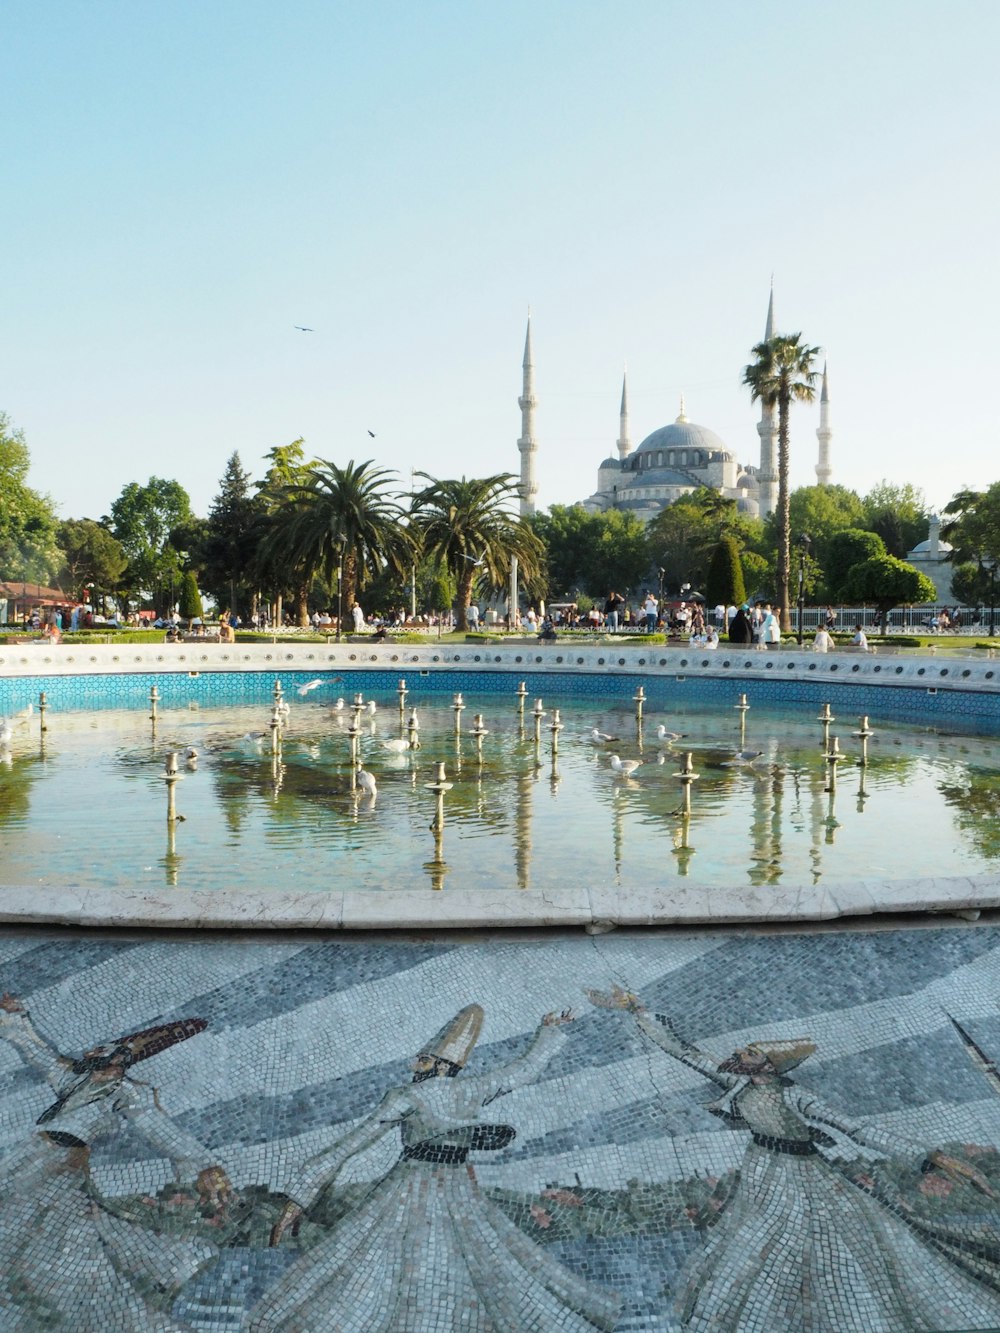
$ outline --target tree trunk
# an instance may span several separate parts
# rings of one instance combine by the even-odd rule
[[[788,634],[791,630],[789,606],[790,532],[789,454],[789,418],[790,396],[782,394],[778,400],[779,419],[778,446],[778,541],[775,595],[781,631]]]
[[[470,604],[472,587],[475,572],[470,562],[466,561],[459,577],[457,593],[457,616],[456,631],[463,632],[468,631],[468,609]]]
[[[303,585],[296,589],[295,598],[295,604],[296,608],[295,615],[299,628],[308,628],[309,624],[308,601],[308,585]]]
[[[345,551],[341,567],[341,590],[340,597],[341,605],[340,628],[342,634],[348,632],[348,628],[353,628],[353,607],[357,597],[357,562],[354,554]]]

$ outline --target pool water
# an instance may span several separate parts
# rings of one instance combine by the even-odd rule
[[[660,888],[666,893],[683,876],[710,885],[833,884],[851,879],[974,874],[994,869],[1000,854],[1000,777],[994,742],[870,721],[875,730],[862,767],[857,717],[839,717],[830,728],[844,754],[832,784],[815,705],[794,711],[751,707],[741,742],[739,714],[733,709],[647,710],[641,730],[629,703],[614,707],[549,697],[537,747],[529,698],[522,723],[511,697],[466,695],[461,736],[456,736],[450,697],[410,695],[420,717],[420,749],[395,754],[384,742],[407,737],[393,691],[375,695],[377,712],[361,721],[360,758],[378,784],[374,799],[351,789],[350,707],[336,713],[328,699],[291,697],[279,757],[271,753],[269,706],[162,708],[154,731],[144,707],[50,714],[44,736],[37,716],[18,725],[0,764],[0,891],[4,885],[256,890],[409,889],[544,891],[569,884]],[[445,826],[437,846],[431,829],[436,797],[423,785],[433,780],[437,760],[446,764]],[[168,750],[180,751],[176,825],[168,827],[164,761]],[[693,755],[690,814],[685,816],[679,772],[685,750]],[[631,779],[612,771],[611,754],[642,762]],[[480,760],[470,730],[477,711],[488,729]],[[551,708],[559,706],[564,727],[552,758]],[[660,723],[685,736],[670,746],[655,736]],[[763,752],[754,762],[736,757],[739,749]],[[593,728],[617,739],[594,743]],[[188,747],[199,751],[191,767],[184,763]]]

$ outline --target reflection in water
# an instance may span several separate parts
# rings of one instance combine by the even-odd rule
[[[537,741],[512,706],[505,716],[494,697],[487,702],[481,757],[470,731],[456,737],[450,700],[417,699],[424,720],[421,751],[388,752],[384,738],[399,735],[395,680],[389,708],[368,720],[354,742],[362,765],[378,779],[378,806],[354,797],[347,725],[351,717],[317,703],[297,704],[283,724],[274,754],[261,708],[249,706],[189,713],[183,708],[161,708],[158,739],[152,744],[148,710],[102,710],[99,718],[54,712],[46,741],[25,729],[0,772],[0,825],[5,839],[0,883],[79,884],[161,884],[196,889],[218,884],[220,863],[239,866],[241,882],[260,893],[292,880],[320,891],[350,870],[351,882],[364,889],[421,885],[533,889],[612,882],[621,890],[662,887],[675,875],[686,875],[698,847],[697,878],[706,884],[838,881],[856,874],[954,873],[954,850],[962,844],[964,873],[983,873],[1000,854],[1000,782],[990,741],[908,733],[881,722],[870,741],[851,734],[843,750],[851,766],[838,776],[818,747],[815,705],[801,718],[755,711],[686,712],[676,705],[663,720],[687,736],[699,783],[677,783],[684,755],[644,741],[628,694],[617,710],[559,700],[563,730]],[[163,753],[195,748],[201,757],[185,774],[182,808],[188,821],[158,860],[147,845],[163,818]],[[429,862],[427,781],[444,761],[454,785],[447,799],[448,862],[438,828]],[[611,748],[625,761],[644,759],[631,781],[622,784],[608,769]],[[64,836],[67,854],[40,860],[36,849]],[[107,813],[113,812],[116,855],[105,855]],[[743,763],[737,753],[738,749],[766,750],[760,764]],[[864,739],[868,762],[853,774]],[[918,808],[922,840],[911,836]],[[594,731],[618,739],[594,743]],[[858,818],[870,806],[878,817]]]

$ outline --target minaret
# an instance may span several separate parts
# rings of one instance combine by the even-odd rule
[[[620,426],[619,437],[616,443],[620,459],[624,461],[632,452],[632,446],[629,436],[627,392],[627,367],[623,375],[623,379],[620,412]]]
[[[520,505],[520,517],[532,516],[536,511],[535,499],[538,489],[535,468],[535,456],[538,448],[534,433],[534,412],[537,402],[534,392],[534,369],[532,355],[531,324],[529,311],[523,359],[523,392],[518,401],[522,415],[521,436],[518,441],[518,448],[521,454]]]
[[[777,501],[777,441],[778,431],[774,408],[762,404],[761,419],[757,426],[757,431],[761,441],[760,463],[758,474],[758,495],[760,516],[764,517],[774,511]],[[772,280],[764,338],[765,343],[774,336],[774,308]]]
[[[832,473],[830,461],[830,444],[833,434],[830,422],[830,409],[828,387],[828,366],[825,361],[824,366],[820,399],[820,425],[816,432],[819,443],[818,461],[816,467],[817,483],[822,486],[829,485]]]

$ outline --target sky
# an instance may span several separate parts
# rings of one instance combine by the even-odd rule
[[[595,490],[598,463],[614,451],[623,366],[627,362],[633,443],[676,417],[683,391],[688,418],[715,431],[742,462],[759,462],[756,416],[740,376],[763,330],[772,273],[778,331],[801,333],[830,359],[833,480],[863,492],[883,478],[921,487],[932,507],[998,478],[993,332],[1000,295],[997,258],[1000,6],[993,0],[840,0],[836,5],[657,0],[505,0],[505,4],[304,0],[39,0],[6,5],[3,21],[0,407],[27,436],[32,485],[53,497],[63,517],[101,517],[125,485],[154,475],[179,480],[204,515],[234,449],[255,478],[269,449],[303,436],[308,454],[340,462],[373,458],[409,486],[412,467],[439,477],[519,471],[521,356],[530,305],[536,368],[539,507],[577,501]],[[792,485],[815,482],[817,405],[792,409]]]

